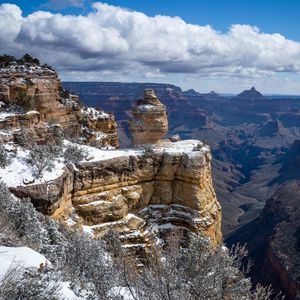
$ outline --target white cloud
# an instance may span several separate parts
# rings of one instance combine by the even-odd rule
[[[24,21],[22,17],[22,12],[19,7],[13,4],[4,4],[0,5],[0,47],[3,48],[12,44],[13,44],[15,39],[20,31],[22,25]],[[6,49],[1,49],[2,51]]]
[[[221,33],[208,26],[204,26],[188,24],[179,17],[158,16],[150,17],[141,13],[101,3],[94,3],[92,12],[83,16],[64,15],[45,12],[36,12],[26,17],[22,17],[21,10],[16,5],[6,4],[0,5],[0,52],[8,52],[13,49],[14,54],[19,53],[29,52],[64,72],[78,71],[93,72],[108,70],[115,72],[133,72],[140,73],[143,78],[178,73],[194,73],[201,77],[214,77],[219,76],[253,78],[260,76],[269,76],[277,72],[300,72],[300,43],[287,39],[279,34],[267,34],[260,32],[258,28],[247,25],[232,25],[228,32]],[[83,2],[79,0],[64,1],[75,5]]]

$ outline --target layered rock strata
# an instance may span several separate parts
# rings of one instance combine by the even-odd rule
[[[221,210],[214,191],[211,178],[211,155],[209,147],[203,145],[200,141],[190,140],[173,143],[169,142],[156,147],[151,155],[140,150],[131,151],[129,155],[123,155],[112,158],[105,158],[77,164],[75,169],[67,168],[62,176],[55,181],[48,182],[44,184],[10,188],[19,197],[29,196],[39,209],[75,227],[80,227],[96,236],[101,236],[111,230],[118,233],[122,242],[126,247],[139,251],[146,248],[155,237],[162,237],[164,233],[176,228],[210,237],[212,245],[218,245],[222,239],[221,230]],[[196,147],[197,151],[192,151]]]
[[[82,142],[96,146],[109,146],[118,147],[118,143],[117,126],[113,116],[95,109],[84,109],[78,100],[77,96],[68,93],[62,89],[57,73],[49,69],[36,66],[25,66],[15,69],[0,69],[0,100],[2,104],[11,107],[17,103],[24,101],[33,101],[33,109],[40,113],[40,120],[44,122],[56,123],[61,126],[66,136],[75,138],[82,137]]]
[[[129,121],[129,126],[133,141],[133,145],[137,146],[147,144],[154,144],[164,137],[168,130],[168,121],[166,112],[166,108],[159,100],[152,89],[145,89],[144,94],[144,99],[139,102],[132,110],[133,118]]]

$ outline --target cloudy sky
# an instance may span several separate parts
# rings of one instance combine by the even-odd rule
[[[235,93],[253,85],[265,93],[300,94],[300,41],[299,22],[300,0],[212,0],[206,1],[192,0],[188,1],[176,0],[132,0],[97,2],[86,0],[70,0],[30,1],[20,0],[7,3],[0,0],[0,52],[20,56],[26,52],[55,67],[63,80],[82,81],[118,81],[161,82],[177,84],[184,89],[193,88],[201,92],[215,91],[229,93]]]

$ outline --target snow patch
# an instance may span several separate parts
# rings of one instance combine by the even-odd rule
[[[41,178],[34,180],[32,173],[32,166],[28,163],[27,158],[30,150],[24,150],[18,146],[16,155],[11,157],[11,163],[4,168],[0,168],[0,178],[7,186],[12,187],[23,186],[25,182],[32,182],[35,184],[45,183],[45,182],[56,179],[63,174],[63,169],[65,165],[62,161],[58,160],[54,162],[54,167],[51,172],[46,170]]]
[[[9,270],[16,268],[20,271],[20,275],[25,269],[30,268],[36,268],[38,269],[41,265],[45,266],[46,265],[52,265],[44,256],[28,247],[10,247],[0,246],[0,281],[6,275]]]

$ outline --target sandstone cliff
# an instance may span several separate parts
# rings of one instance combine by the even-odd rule
[[[142,251],[154,238],[154,233],[163,238],[164,233],[174,228],[179,228],[183,231],[209,236],[214,247],[222,241],[221,228],[221,211],[212,185],[211,174],[211,156],[209,147],[202,144],[198,141],[189,140],[173,143],[169,142],[159,146],[155,147],[151,155],[145,153],[141,150],[113,150],[107,151],[99,149],[92,161],[76,164],[76,168],[67,167],[59,178],[43,184],[12,187],[11,191],[20,197],[29,196],[38,209],[70,225],[82,228],[95,236],[101,236],[111,230],[119,233],[121,239],[128,248],[132,248],[136,251]]]
[[[204,235],[210,238],[212,246],[218,245],[222,240],[221,227],[221,212],[212,183],[211,174],[211,154],[210,147],[197,140],[178,141],[177,136],[172,142],[159,140],[167,133],[168,123],[166,108],[158,99],[153,90],[145,89],[144,98],[133,110],[133,118],[130,124],[134,145],[153,144],[153,148],[112,150],[100,148],[104,146],[118,146],[118,139],[114,117],[97,109],[83,107],[75,96],[62,89],[57,74],[46,67],[24,65],[0,70],[0,94],[2,110],[0,114],[0,138],[4,146],[3,153],[12,151],[11,162],[0,170],[0,175],[15,195],[21,198],[29,196],[36,208],[69,226],[80,229],[96,237],[102,236],[110,231],[117,232],[124,246],[136,252],[146,251],[147,247],[164,238],[165,233],[177,228],[184,234],[189,232]],[[28,163],[28,156],[31,150],[20,144],[20,132],[24,129],[37,144],[46,144],[56,126],[60,126],[66,138],[77,137],[79,144],[64,140],[60,151],[64,152],[68,146],[75,145],[88,153],[74,164],[67,164],[61,157],[56,156],[52,171],[46,169],[42,176],[33,178],[31,167]],[[31,110],[27,112],[18,110],[20,104],[30,106]]]
[[[41,122],[57,123],[61,126],[66,136],[74,138],[82,137],[81,142],[98,146],[118,146],[117,126],[113,116],[94,109],[86,109],[78,102],[78,97],[67,92],[62,89],[61,83],[56,72],[45,67],[22,65],[13,67],[0,69],[0,100],[2,103],[2,110],[7,106],[11,107],[17,103],[32,101],[31,109],[36,111],[40,114],[39,118]],[[27,124],[21,124],[23,127]],[[16,127],[20,126],[16,123]]]
[[[139,104],[132,109],[133,118],[130,121],[129,126],[133,140],[133,145],[143,145],[148,143],[153,144],[157,142],[167,133],[168,129],[168,121],[166,113],[166,108],[159,100],[152,89],[145,89],[144,94],[144,99],[138,103]]]

